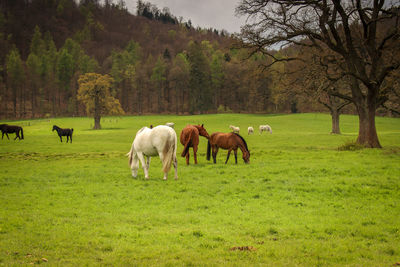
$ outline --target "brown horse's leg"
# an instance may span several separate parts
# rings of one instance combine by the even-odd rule
[[[197,153],[198,147],[197,146],[193,146],[194,159],[194,163],[197,164],[198,164],[197,159]]]
[[[72,135],[70,135],[70,143],[72,143]]]
[[[218,147],[215,145],[213,145],[212,148],[212,153],[214,165],[216,162],[216,158],[218,151]]]
[[[226,165],[229,159],[230,155],[232,149],[229,149],[228,151],[227,158],[225,163]]]
[[[238,149],[234,150],[235,162],[236,165],[237,163],[237,150]]]
[[[188,151],[185,157],[186,157],[186,164],[189,165],[189,161],[190,155],[189,151]]]
[[[6,134],[8,141],[9,139],[8,133],[7,132]]]
[[[62,143],[62,136],[60,134],[59,138],[60,136],[60,140]]]

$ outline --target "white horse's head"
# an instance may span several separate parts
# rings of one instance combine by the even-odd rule
[[[138,173],[139,164],[139,160],[136,152],[132,149],[129,154],[129,161],[132,172],[132,176],[135,178],[137,177]]]

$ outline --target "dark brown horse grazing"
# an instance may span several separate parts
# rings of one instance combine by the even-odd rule
[[[216,163],[216,158],[219,148],[228,150],[227,158],[225,164],[228,162],[230,154],[233,149],[235,158],[235,164],[237,164],[237,149],[240,148],[243,155],[243,159],[245,163],[249,163],[250,159],[250,152],[248,149],[246,141],[239,134],[233,133],[223,133],[217,132],[213,133],[209,139],[207,149],[207,160],[210,160],[211,147],[212,149],[213,162]]]
[[[203,136],[209,139],[210,137],[205,128],[203,124],[201,126],[199,125],[187,125],[181,132],[180,137],[180,141],[183,146],[184,144],[184,149],[181,155],[182,157],[186,157],[186,164],[189,165],[189,156],[190,158],[189,149],[191,147],[193,147],[194,159],[194,163],[197,164],[197,153],[199,141],[199,135]]]
[[[5,133],[8,139],[9,139],[8,133],[16,133],[16,137],[14,139],[15,141],[18,137],[20,139],[18,140],[24,139],[23,131],[22,127],[18,126],[9,125],[5,124],[1,124],[0,127],[0,129],[2,133],[2,140],[4,136]]]

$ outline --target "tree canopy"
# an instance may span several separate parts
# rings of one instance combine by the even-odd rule
[[[94,125],[94,129],[101,129],[100,120],[101,116],[108,115],[120,115],[124,113],[118,100],[112,94],[111,87],[114,80],[108,75],[103,75],[95,73],[87,73],[79,77],[79,81],[78,79],[79,87],[77,98],[80,101],[86,106],[86,111],[88,115],[92,115],[95,121]]]
[[[335,94],[339,97],[350,100],[356,107],[359,117],[359,133],[357,142],[368,147],[380,147],[375,125],[375,112],[385,99],[381,97],[382,84],[391,72],[400,67],[400,58],[392,55],[399,55],[399,25],[400,21],[399,2],[379,0],[369,1],[347,1],[329,0],[319,1],[255,0],[243,0],[237,8],[237,13],[249,16],[249,23],[242,29],[241,36],[245,47],[262,52],[273,60],[271,64],[281,61],[290,61],[296,59],[296,57],[277,58],[266,49],[274,45],[284,46],[293,45],[305,48],[315,47],[321,51],[328,50],[332,52],[321,59],[321,64],[326,68],[326,76],[330,79],[339,79],[345,76],[350,78],[351,96],[338,93]]]

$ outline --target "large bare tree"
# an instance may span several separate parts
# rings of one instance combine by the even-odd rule
[[[279,59],[268,53],[267,49],[279,45],[286,45],[293,44],[330,50],[336,55],[327,60],[326,65],[332,64],[342,72],[338,75],[348,76],[350,80],[351,95],[336,94],[354,103],[357,109],[359,118],[359,130],[357,143],[370,147],[377,148],[381,147],[377,134],[375,123],[375,113],[377,108],[386,98],[381,95],[381,85],[389,74],[400,66],[400,58],[396,56],[400,48],[399,41],[399,26],[400,20],[399,1],[371,0],[350,0],[344,1],[332,0],[242,0],[236,10],[238,14],[248,16],[247,24],[242,27],[241,37],[245,46],[252,48],[256,51],[261,51],[271,57],[273,61],[290,60],[295,58]]]

